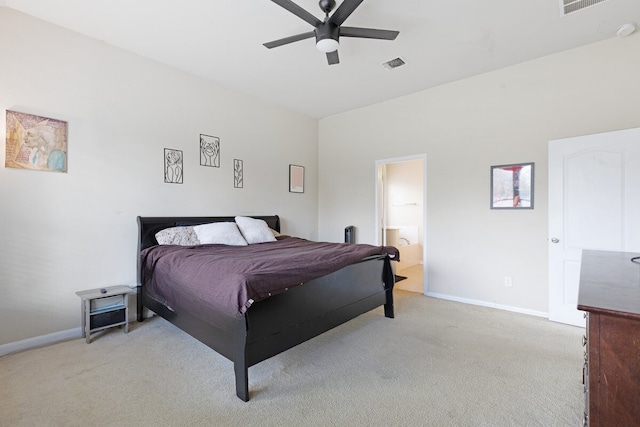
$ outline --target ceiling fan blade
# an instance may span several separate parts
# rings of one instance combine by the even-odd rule
[[[342,3],[329,19],[329,21],[339,26],[346,20],[363,1],[364,0],[344,0]]]
[[[271,0],[275,3],[297,16],[310,24],[315,27],[323,22],[310,13],[290,0]]]
[[[339,63],[339,59],[338,52],[336,49],[335,51],[326,53],[328,64],[331,65],[337,64]]]
[[[385,30],[365,28],[353,27],[346,27],[342,26],[344,27],[340,27],[339,32],[340,36],[349,37],[368,38],[375,39],[394,40],[399,33],[399,31]]]
[[[277,40],[262,44],[266,47],[270,49],[276,47],[291,43],[305,39],[315,37],[315,32],[311,30],[310,32],[298,34],[298,35],[291,36]]]

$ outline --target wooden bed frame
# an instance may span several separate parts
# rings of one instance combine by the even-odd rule
[[[384,315],[390,318],[394,318],[393,295],[394,276],[388,256],[375,256],[299,286],[290,289],[286,292],[255,303],[244,315],[239,314],[233,318],[221,313],[212,313],[213,322],[206,322],[190,313],[187,307],[167,307],[147,294],[141,279],[140,255],[138,258],[138,292],[137,305],[138,321],[144,321],[143,309],[147,308],[170,322],[230,360],[234,363],[237,396],[245,402],[249,400],[248,368],[316,336],[377,307],[384,306]],[[157,244],[155,234],[162,229],[183,225],[195,225],[214,222],[233,222],[235,217],[138,217],[139,232],[138,253],[146,248]],[[266,221],[270,228],[280,232],[280,220],[278,216],[252,216]]]

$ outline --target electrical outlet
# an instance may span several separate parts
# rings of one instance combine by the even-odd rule
[[[508,276],[505,276],[504,279],[504,286],[507,287],[511,287],[512,285],[512,277]]]

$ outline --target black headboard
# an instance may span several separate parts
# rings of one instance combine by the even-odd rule
[[[166,228],[181,226],[190,226],[216,222],[235,222],[235,216],[213,217],[145,217],[137,216],[138,228],[138,249],[137,253],[138,259],[138,285],[141,285],[140,280],[139,257],[140,251],[151,246],[157,245],[155,234]],[[280,223],[280,218],[275,214],[270,216],[250,216],[250,217],[264,220],[270,228],[278,232],[281,232]]]
[[[148,247],[158,244],[154,235],[165,228],[180,226],[191,226],[209,223],[220,222],[234,222],[235,216],[215,217],[143,217],[137,216],[139,236],[138,243],[138,253]],[[251,216],[252,218],[261,219],[267,223],[269,227],[276,231],[280,232],[280,219],[276,214],[271,216]]]

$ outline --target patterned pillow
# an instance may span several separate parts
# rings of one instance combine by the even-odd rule
[[[160,245],[177,245],[186,246],[199,245],[200,243],[197,235],[195,232],[193,227],[189,226],[183,226],[179,227],[176,227],[164,229],[155,234],[156,239]]]

